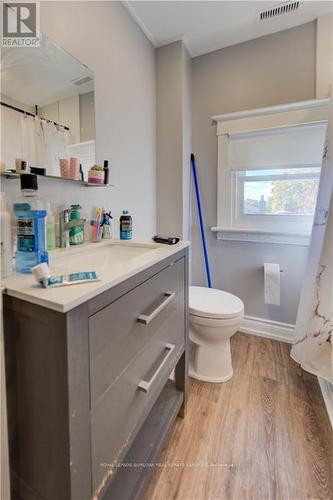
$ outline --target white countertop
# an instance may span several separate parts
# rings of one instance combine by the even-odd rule
[[[2,280],[2,285],[8,295],[39,305],[64,313],[122,282],[131,277],[181,250],[189,246],[189,242],[180,242],[175,245],[164,245],[151,242],[115,240],[108,240],[98,243],[89,243],[81,246],[68,249],[59,249],[49,253],[51,274],[55,276],[72,272],[97,271],[101,280],[96,282],[87,283],[51,288],[44,288],[37,284],[33,276],[29,274],[14,273]]]

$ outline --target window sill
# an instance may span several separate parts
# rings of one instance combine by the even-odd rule
[[[217,233],[217,239],[233,241],[242,241],[260,243],[264,243],[287,244],[303,246],[308,246],[310,242],[310,235],[302,233],[300,234],[296,234],[284,232],[276,232],[262,231],[239,229],[234,229],[218,227],[212,227],[211,231]]]

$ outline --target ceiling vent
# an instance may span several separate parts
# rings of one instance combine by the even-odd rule
[[[88,76],[81,78],[77,80],[72,81],[72,83],[78,86],[79,86],[92,81],[93,79],[92,77]]]
[[[286,14],[294,12],[298,10],[303,4],[303,2],[298,1],[294,1],[292,2],[288,1],[278,5],[270,9],[263,11],[261,11],[258,15],[259,19],[261,20],[265,20],[273,18],[283,14]]]

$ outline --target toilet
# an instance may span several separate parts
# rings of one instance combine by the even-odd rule
[[[239,298],[227,292],[215,289],[196,286],[189,287],[189,336],[191,344],[190,349],[190,362],[189,373],[190,377],[203,381],[210,382],[219,383],[228,381],[233,376],[233,372],[231,356],[230,341],[231,336],[236,333],[239,328],[244,316],[244,304]]]

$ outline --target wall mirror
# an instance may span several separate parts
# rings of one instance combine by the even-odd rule
[[[60,176],[60,158],[79,158],[85,179],[89,169],[95,162],[95,122],[94,75],[90,69],[46,37],[42,35],[40,47],[36,48],[19,47],[1,48],[1,164],[2,170],[15,170],[22,160],[32,167],[44,168],[48,176]]]

